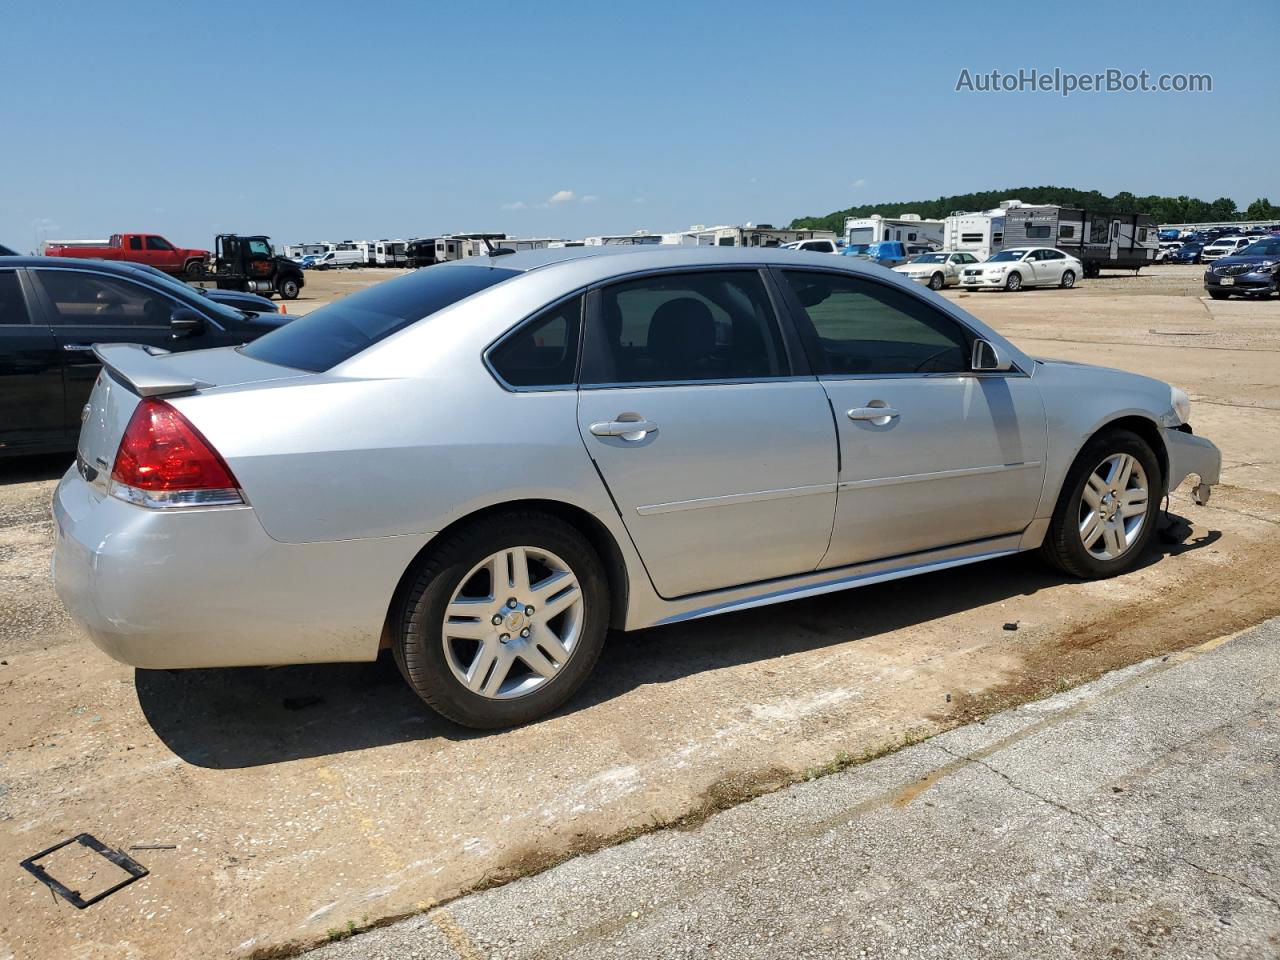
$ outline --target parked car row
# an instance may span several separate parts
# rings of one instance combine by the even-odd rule
[[[1212,299],[1221,300],[1235,295],[1265,299],[1274,293],[1280,293],[1280,237],[1269,237],[1254,242],[1228,255],[1215,258],[1204,274],[1204,287]]]

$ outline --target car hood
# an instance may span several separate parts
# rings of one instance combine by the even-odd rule
[[[1227,266],[1235,264],[1260,264],[1266,262],[1274,263],[1280,260],[1280,255],[1240,255],[1238,254],[1219,258],[1215,263],[1215,266]]]

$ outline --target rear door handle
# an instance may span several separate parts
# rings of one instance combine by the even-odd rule
[[[589,429],[592,434],[599,437],[618,437],[628,441],[636,441],[644,439],[649,433],[656,433],[659,425],[647,420],[639,419],[637,420],[618,420],[594,422],[589,425]]]
[[[849,409],[846,416],[851,420],[862,421],[889,420],[900,416],[899,410],[885,406],[869,406]]]
[[[75,352],[91,352],[94,347],[90,344],[64,344],[63,347],[64,351]]]

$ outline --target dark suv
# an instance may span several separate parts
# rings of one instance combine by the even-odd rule
[[[1234,294],[1242,296],[1268,297],[1274,292],[1279,292],[1278,275],[1280,268],[1280,237],[1266,237],[1242,249],[1237,253],[1214,261],[1204,274],[1204,287],[1212,299],[1225,299]]]
[[[175,279],[138,269],[135,265],[90,260],[32,257],[0,257],[0,422],[0,456],[75,449],[82,411],[101,367],[91,349],[95,343],[129,342],[182,351],[247,343],[291,319],[276,313],[259,315],[217,303]]]

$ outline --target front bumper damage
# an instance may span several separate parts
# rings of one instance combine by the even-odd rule
[[[1171,493],[1184,483],[1189,476],[1195,475],[1199,480],[1192,492],[1193,500],[1200,505],[1208,503],[1211,493],[1211,488],[1220,482],[1221,453],[1211,441],[1180,429],[1164,429],[1164,437],[1169,462],[1168,467],[1167,492]]]

